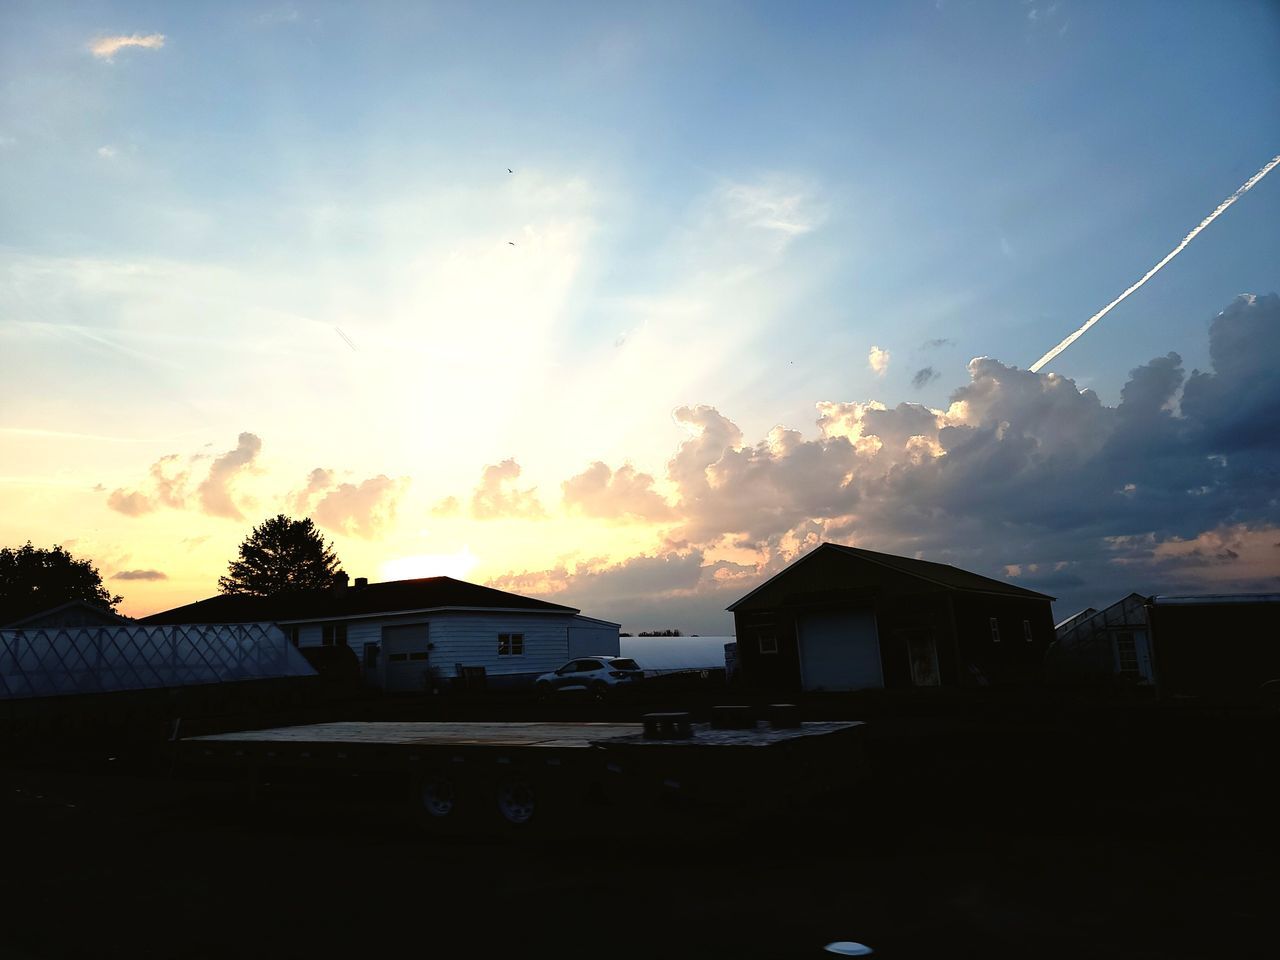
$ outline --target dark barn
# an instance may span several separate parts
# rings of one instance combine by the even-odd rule
[[[735,615],[739,667],[746,685],[764,692],[837,691],[883,688],[982,686],[1038,680],[1045,652],[1054,638],[1051,597],[950,566],[826,542],[727,608]]]
[[[1250,595],[1158,596],[1149,601],[1146,608],[1154,639],[1155,673],[1159,696],[1169,698],[1251,699],[1263,694],[1263,685],[1280,683],[1280,594],[1254,594]]]

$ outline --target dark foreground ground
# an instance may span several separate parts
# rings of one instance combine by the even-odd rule
[[[423,837],[405,811],[400,790],[353,779],[328,784],[267,787],[251,805],[242,786],[171,774],[162,754],[146,760],[106,750],[10,752],[3,765],[0,957],[257,957],[819,957],[830,940],[861,940],[885,958],[1239,958],[1280,956],[1274,929],[1279,877],[1275,718],[1182,714],[1170,717],[1105,716],[1037,724],[941,718],[873,722],[873,781],[849,793],[823,798],[765,821],[741,823],[719,814],[649,816],[597,807],[533,840]]]

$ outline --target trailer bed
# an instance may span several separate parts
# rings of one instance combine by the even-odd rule
[[[271,744],[284,748],[343,744],[390,747],[466,747],[475,746],[584,749],[596,746],[622,745],[652,748],[684,748],[713,746],[740,747],[766,747],[799,739],[834,734],[860,726],[859,722],[812,722],[788,729],[713,729],[709,724],[693,724],[691,737],[684,739],[651,739],[644,737],[641,723],[564,722],[333,722],[245,731],[185,738],[184,743],[218,745],[239,744],[259,746]]]

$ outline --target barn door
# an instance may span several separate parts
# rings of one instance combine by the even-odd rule
[[[931,632],[926,630],[912,630],[907,632],[906,642],[912,682],[915,687],[940,686],[940,678],[935,638]]]
[[[798,634],[802,685],[805,690],[822,691],[844,691],[883,687],[884,683],[877,627],[874,615],[870,610],[818,611],[800,618]]]

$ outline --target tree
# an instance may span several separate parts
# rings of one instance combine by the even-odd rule
[[[18,549],[0,548],[0,626],[72,601],[83,601],[113,610],[124,598],[112,594],[104,587],[101,575],[90,561],[76,559],[59,544],[47,549],[34,547],[30,541]]]
[[[341,571],[340,562],[311,519],[295,520],[280,514],[253,528],[252,533],[239,545],[239,559],[230,562],[228,574],[219,579],[220,593],[267,596],[323,589],[331,586]]]
[[[669,628],[669,629],[650,631],[642,631],[638,633],[638,637],[679,637],[683,636],[680,630]]]

